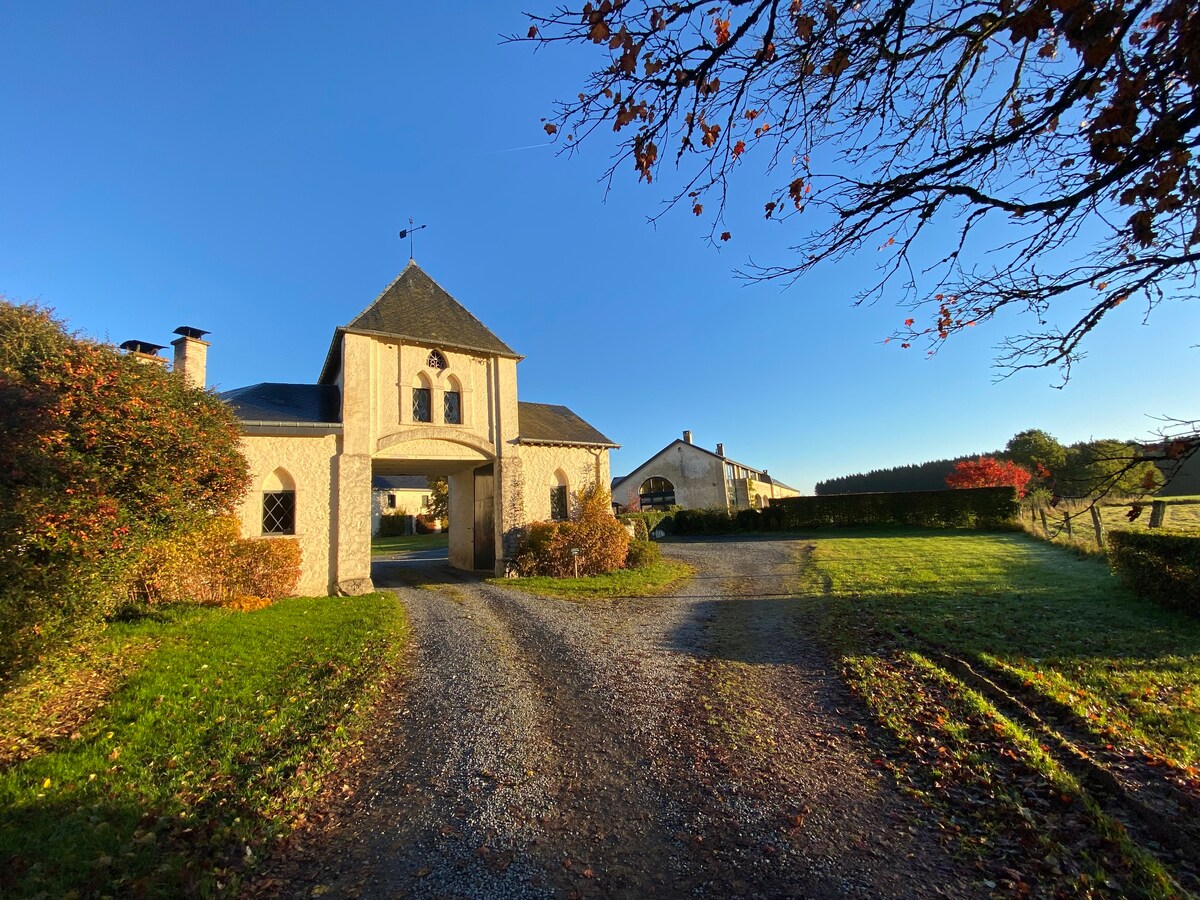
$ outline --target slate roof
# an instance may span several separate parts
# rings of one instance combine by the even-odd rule
[[[319,381],[331,380],[340,366],[341,336],[347,332],[378,334],[436,346],[495,354],[520,359],[519,355],[493,333],[411,260],[403,272],[365,309],[347,324],[337,328]]]
[[[565,406],[525,402],[518,402],[519,426],[519,440],[524,443],[540,443],[599,446],[614,448],[620,446],[613,442]]]
[[[262,383],[223,392],[220,396],[230,404],[239,418],[244,422],[299,423],[339,423],[341,419],[339,389],[334,385]]]
[[[375,475],[372,479],[372,488],[376,490],[409,490],[414,489],[429,490],[428,477],[416,475]]]

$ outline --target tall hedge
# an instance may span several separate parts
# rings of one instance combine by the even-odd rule
[[[183,378],[154,364],[143,364],[109,346],[74,337],[47,309],[0,300],[0,674],[30,639],[104,615],[124,596],[122,581],[148,542],[204,525],[212,515],[231,512],[246,487],[247,465],[240,452],[240,427],[231,409],[212,392],[188,387]]]
[[[1171,533],[1127,531],[1112,531],[1108,536],[1110,568],[1138,594],[1161,605],[1200,616],[1200,536]]]
[[[985,488],[911,492],[830,495],[774,499],[764,511],[744,510],[732,514],[723,509],[709,510],[681,510],[675,517],[676,534],[717,534],[735,531],[775,531],[835,526],[904,525],[928,527],[981,528],[1010,527],[1019,513],[1019,499],[1013,487]]]
[[[1019,501],[1015,488],[1005,487],[909,492],[854,494],[787,498],[774,500],[762,516],[774,527],[791,529],[831,526],[855,526],[889,524],[928,527],[983,528],[1006,527],[1018,517]]]

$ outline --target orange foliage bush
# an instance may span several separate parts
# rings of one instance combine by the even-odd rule
[[[602,485],[591,485],[577,493],[578,520],[566,522],[542,522],[531,525],[513,560],[518,574],[523,576],[542,575],[561,577],[574,576],[576,560],[580,576],[602,574],[622,568],[627,560],[630,537],[624,526],[611,513],[611,495]],[[577,555],[572,553],[573,548],[579,551]]]
[[[248,539],[240,537],[237,521],[231,517],[217,517],[195,532],[154,542],[145,549],[129,583],[129,592],[134,599],[149,603],[186,602],[242,608],[243,601],[261,599],[266,603],[293,592],[299,578],[301,557],[298,542],[290,538]]]

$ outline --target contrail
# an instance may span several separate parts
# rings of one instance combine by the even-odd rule
[[[473,154],[468,154],[461,158],[468,158],[485,155],[494,155],[504,153],[516,152],[545,147],[552,146],[554,142],[546,142],[538,144],[482,152]]]

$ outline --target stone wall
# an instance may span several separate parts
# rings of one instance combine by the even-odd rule
[[[611,480],[608,450],[578,447],[522,445],[518,448],[524,463],[524,515],[526,522],[542,521],[550,519],[550,493],[552,488],[561,483],[559,473],[564,476],[574,515],[574,494],[587,485],[598,482],[607,489]]]
[[[335,561],[330,532],[332,512],[337,503],[334,461],[339,449],[339,437],[334,434],[303,436],[292,434],[246,434],[242,440],[242,450],[248,461],[251,475],[250,486],[239,510],[242,534],[247,537],[262,537],[262,497],[265,486],[268,490],[276,488],[273,476],[281,468],[294,486],[296,497],[296,535],[302,554],[302,574],[297,589],[297,594],[323,596],[330,593],[336,581]]]

